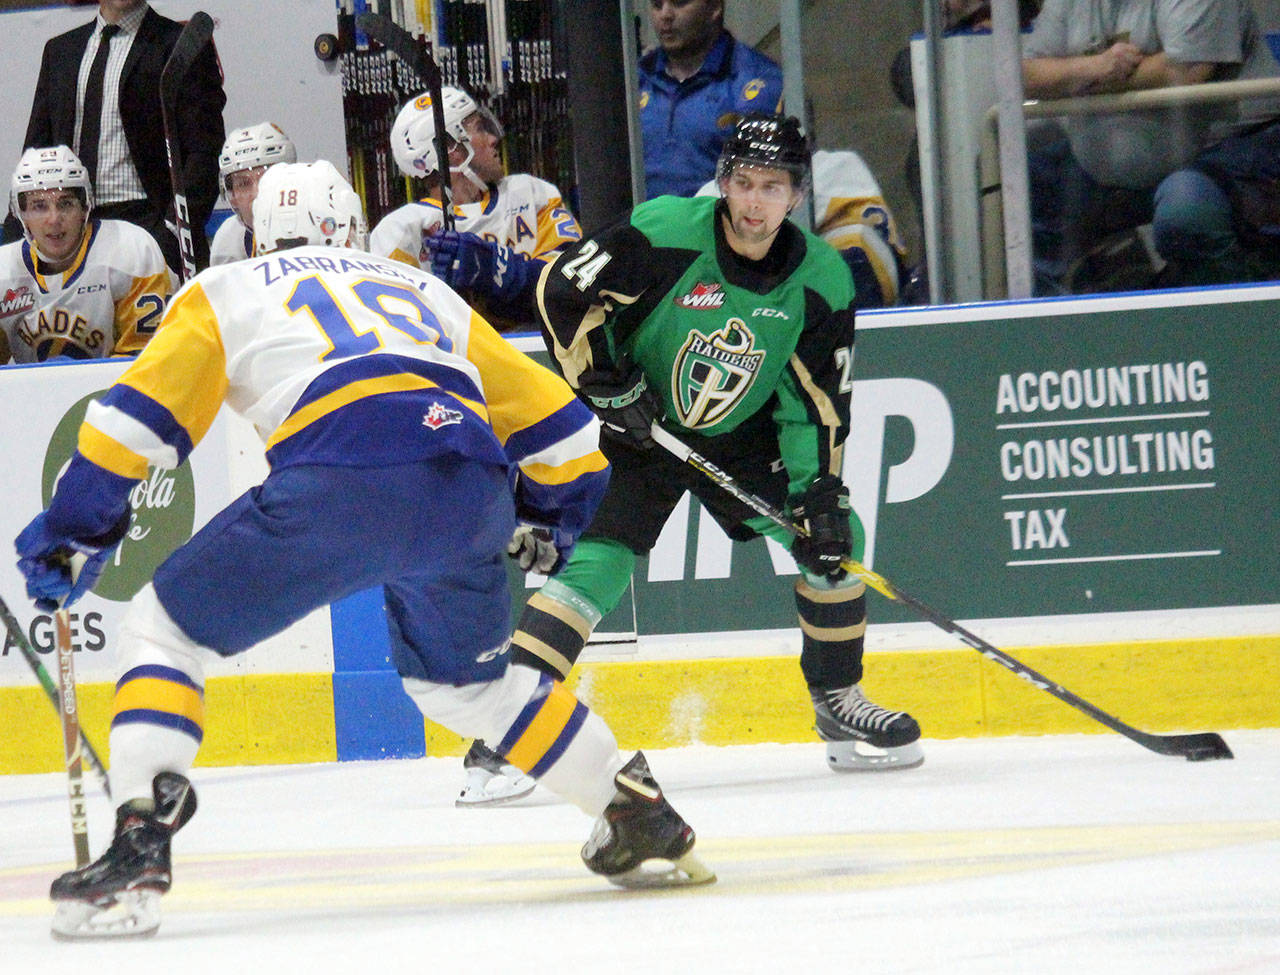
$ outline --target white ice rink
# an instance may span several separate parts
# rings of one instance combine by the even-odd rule
[[[72,858],[62,776],[0,776],[0,973],[176,973],[592,972],[1125,973],[1252,975],[1280,972],[1280,730],[1224,733],[1237,759],[1199,764],[1156,755],[1116,735],[926,742],[926,765],[906,773],[837,775],[825,769],[820,744],[682,749],[649,753],[654,772],[698,834],[701,856],[720,875],[717,885],[671,892],[624,892],[587,873],[577,853],[591,826],[586,816],[541,790],[512,807],[460,810],[452,804],[462,779],[458,759],[194,771],[201,810],[175,841],[175,888],[163,901],[165,918],[156,938],[137,942],[66,944],[50,940],[48,883]],[[110,805],[91,782],[91,835],[95,855],[110,835]]]

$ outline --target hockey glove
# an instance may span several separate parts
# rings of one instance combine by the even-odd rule
[[[815,478],[802,495],[794,496],[790,502],[791,515],[804,534],[797,536],[790,551],[796,562],[809,573],[827,578],[831,582],[837,582],[847,574],[840,562],[852,556],[852,531],[850,521],[851,510],[848,490],[838,477],[828,474]]]
[[[42,512],[16,537],[15,546],[19,557],[18,566],[26,581],[28,595],[33,599],[37,608],[44,612],[52,612],[62,607],[68,607],[93,588],[115,546],[123,539],[131,523],[131,511],[127,507],[123,514],[106,533],[92,538],[74,538],[52,527],[47,512]],[[86,558],[78,573],[72,571],[72,557],[78,553]]]
[[[532,264],[525,256],[472,233],[442,230],[427,237],[424,242],[431,259],[431,272],[453,288],[467,290],[508,303],[513,303],[536,276],[531,270]]]
[[[600,419],[606,435],[635,448],[648,450],[655,445],[650,430],[652,423],[663,416],[663,407],[658,397],[649,387],[645,375],[638,366],[628,368],[626,363],[620,363],[620,370],[627,370],[624,377],[589,370],[581,375],[578,389]]]
[[[516,561],[522,571],[532,571],[545,575],[551,575],[562,569],[569,559],[576,541],[575,536],[554,527],[522,520],[518,524],[507,549],[508,555]]]

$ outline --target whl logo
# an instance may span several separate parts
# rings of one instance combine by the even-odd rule
[[[432,403],[424,417],[423,424],[433,430],[437,430],[447,425],[462,423],[463,417],[461,411],[450,409],[439,403]]]
[[[34,295],[27,286],[22,286],[8,289],[0,303],[0,316],[7,316],[31,310],[35,304],[35,299]]]
[[[725,304],[726,294],[722,291],[720,283],[696,283],[690,292],[674,299],[674,303],[681,307],[689,309],[719,309]]]
[[[194,524],[195,500],[194,481],[189,462],[170,470],[151,468],[148,477],[135,485],[129,496],[132,511],[129,530],[107,564],[93,591],[96,596],[113,601],[127,602],[151,579],[158,565],[176,549],[190,538]],[[46,451],[42,474],[42,501],[47,508],[55,485],[76,447],[79,429],[89,402],[100,394],[95,393],[85,397],[68,410],[56,427]]]
[[[682,424],[690,428],[708,427],[719,423],[745,398],[764,360],[765,352],[755,351],[753,334],[742,319],[734,317],[708,336],[692,330],[675,359],[673,371],[673,399]]]

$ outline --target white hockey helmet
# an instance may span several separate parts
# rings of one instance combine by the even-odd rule
[[[24,151],[12,177],[10,199],[10,210],[21,221],[20,204],[20,194],[37,190],[62,189],[78,190],[87,211],[91,210],[95,203],[92,185],[87,169],[71,149],[64,145],[45,148],[30,148]]]
[[[341,173],[327,160],[319,160],[312,163],[284,163],[272,166],[263,174],[253,206],[256,254],[265,254],[290,247],[310,244],[365,249],[367,236],[361,200]]]
[[[435,144],[436,129],[431,94],[424,92],[405,104],[398,114],[391,131],[391,145],[393,156],[402,173],[411,178],[429,177],[439,170]],[[445,134],[465,149],[466,157],[457,167],[450,166],[452,172],[461,172],[483,189],[485,184],[469,167],[474,153],[464,121],[474,114],[479,113],[488,129],[500,140],[503,135],[502,127],[495,117],[462,89],[446,86],[441,89]]]
[[[294,163],[297,159],[295,146],[286,134],[273,122],[263,122],[258,124],[237,129],[228,135],[219,156],[219,170],[224,190],[230,192],[229,178],[233,173],[252,168],[269,166],[278,162]]]

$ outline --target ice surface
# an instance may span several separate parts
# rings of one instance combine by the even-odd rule
[[[206,972],[233,975],[267,972],[733,972],[830,971],[844,973],[1280,973],[1280,730],[1226,732],[1235,761],[1198,763],[1159,756],[1114,735],[926,741],[926,763],[920,770],[839,775],[826,770],[821,744],[689,748],[649,752],[650,763],[675,805],[698,831],[701,856],[720,876],[716,886],[669,892],[625,892],[586,872],[577,856],[591,824],[584,814],[540,789],[515,805],[457,810],[453,803],[463,778],[459,759],[194,770],[201,810],[175,841],[175,879],[158,936],[142,942],[66,944],[50,940],[48,883],[72,858],[63,776],[0,776],[0,973]],[[90,843],[97,854],[109,838],[112,810],[90,781]]]

